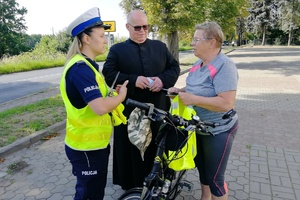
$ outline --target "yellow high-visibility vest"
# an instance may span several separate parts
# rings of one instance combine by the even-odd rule
[[[168,167],[176,171],[186,170],[190,169],[195,168],[195,166],[194,159],[197,154],[197,146],[196,135],[195,131],[189,131],[188,134],[188,140],[184,146],[178,151],[180,152],[172,151],[168,150],[168,156],[165,156],[166,161],[167,159]],[[196,113],[192,106],[185,106],[180,100],[178,95],[173,99],[172,99],[170,111],[171,114],[180,116],[187,120],[193,119],[192,118],[192,116],[196,115]]]
[[[112,121],[111,117],[108,113],[100,116],[93,112],[91,108],[87,105],[83,108],[79,109],[75,108],[71,103],[67,95],[66,88],[65,79],[67,71],[78,61],[84,61],[94,72],[97,84],[103,96],[106,97],[108,93],[108,87],[103,76],[81,55],[77,54],[69,61],[65,67],[60,83],[60,89],[61,93],[66,109],[67,114],[66,129],[65,144],[71,148],[77,150],[94,150],[106,148],[108,146],[113,129]]]

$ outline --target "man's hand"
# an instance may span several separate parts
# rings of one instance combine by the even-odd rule
[[[150,88],[150,91],[154,92],[158,92],[163,88],[163,84],[160,78],[158,77],[151,77],[149,78],[153,80],[152,85],[151,83],[149,90]]]
[[[145,89],[148,88],[150,84],[148,79],[147,78],[147,77],[142,76],[138,76],[138,78],[137,78],[135,86],[141,89]]]

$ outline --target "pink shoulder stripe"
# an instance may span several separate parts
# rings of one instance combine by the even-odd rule
[[[213,79],[214,77],[215,76],[217,72],[216,68],[212,65],[209,65],[208,68],[210,72],[210,75]]]
[[[190,72],[193,72],[199,68],[200,68],[200,65],[195,65],[197,66],[192,66],[190,70]]]

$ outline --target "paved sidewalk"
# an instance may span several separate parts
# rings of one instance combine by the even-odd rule
[[[300,138],[299,134],[300,116],[300,48],[274,47],[256,47],[236,50],[228,54],[237,64],[240,76],[236,107],[240,119],[239,129],[229,161],[226,174],[229,190],[229,199],[240,200],[295,200],[300,199]],[[71,167],[65,155],[63,140],[65,132],[63,129],[58,136],[48,141],[40,141],[27,148],[20,150],[5,157],[5,161],[0,164],[0,200],[27,200],[46,199],[50,200],[71,199],[74,193],[75,178],[71,175]],[[197,170],[189,170],[186,179],[194,183],[194,187],[192,193],[183,193],[179,199],[199,199],[201,194]],[[124,192],[119,186],[112,185],[111,163],[110,161],[108,182],[106,190],[105,200],[116,199]],[[18,162],[28,166],[13,175],[7,173],[8,166]],[[178,87],[184,86],[184,81],[187,74],[183,74],[176,83]]]

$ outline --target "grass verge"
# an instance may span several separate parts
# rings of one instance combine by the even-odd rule
[[[0,75],[3,74],[8,74],[12,73],[28,71],[40,69],[50,68],[63,66],[65,61],[65,54],[59,53],[49,55],[36,55],[32,53],[27,52],[17,56],[8,57],[6,58],[2,58],[0,61]],[[104,54],[97,56],[95,60],[98,62],[103,61],[105,60],[107,56],[107,52],[104,53]]]
[[[0,148],[9,144],[10,144],[19,139],[29,135],[37,131],[42,130],[58,122],[62,121],[66,118],[66,114],[63,102],[61,96],[57,95],[48,99],[42,100],[38,102],[31,104],[14,108],[1,112],[0,113],[0,119],[1,117],[0,126]]]

